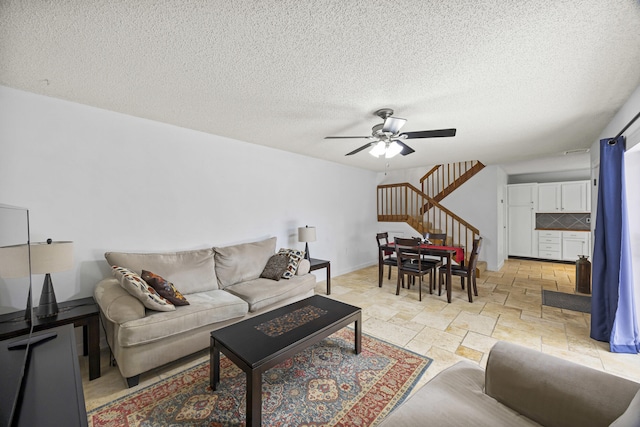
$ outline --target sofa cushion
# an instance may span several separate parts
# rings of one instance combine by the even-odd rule
[[[190,251],[159,253],[135,253],[109,252],[105,253],[105,258],[110,265],[115,265],[127,268],[141,275],[143,269],[154,272],[173,283],[184,294],[189,294],[218,289],[217,280],[215,272],[213,249],[202,249]]]
[[[117,338],[120,346],[127,347],[143,344],[163,339],[168,339],[167,345],[171,345],[171,337],[200,327],[235,318],[243,317],[248,311],[248,304],[241,299],[222,290],[211,291],[193,294],[189,295],[190,305],[177,307],[174,312],[151,312],[146,317],[121,324]]]
[[[242,282],[258,278],[266,265],[268,260],[275,252],[276,242],[276,238],[274,237],[268,239],[256,242],[247,243],[224,247],[218,247],[214,248],[215,254],[216,273],[220,288],[224,289],[229,286]]]
[[[306,259],[302,259],[300,262],[296,271],[296,275],[304,275],[310,272],[310,261]]]
[[[264,269],[260,275],[261,278],[265,278],[274,280],[279,281],[282,277],[288,266],[289,258],[285,255],[281,254],[277,254],[270,257]]]
[[[311,274],[301,276],[294,276],[288,280],[275,281],[269,279],[259,278],[230,286],[224,290],[238,296],[249,303],[249,311],[253,312],[260,309],[298,295],[302,295],[315,288],[316,283],[315,276]]]
[[[119,281],[115,278],[105,278],[98,284],[94,290],[94,298],[105,318],[110,322],[118,324],[144,317],[146,313],[144,305],[136,298],[120,286]]]
[[[142,270],[141,278],[161,296],[169,301],[176,306],[189,305],[188,301],[180,291],[176,289],[173,284],[160,276],[152,272],[146,270]]]
[[[175,310],[175,306],[169,301],[160,295],[137,274],[125,268],[113,265],[112,269],[114,275],[119,281],[121,286],[128,292],[139,300],[146,308],[157,311],[171,311]]]
[[[379,424],[378,427],[412,427],[424,425],[448,427],[473,426],[493,427],[502,426],[506,427],[517,426],[538,426],[540,425],[520,415],[484,393],[484,370],[471,362],[462,361],[441,372],[420,389]]]
[[[516,411],[545,426],[581,427],[587,425],[609,425],[625,411],[640,385],[635,382],[511,343],[501,341],[495,344],[489,354],[486,371],[486,393]],[[631,396],[626,400],[621,396]]]
[[[295,275],[301,260],[304,259],[305,252],[300,250],[292,249],[281,248],[278,253],[279,254],[285,255],[288,257],[289,261],[287,268],[283,275],[283,278],[288,279]]]
[[[611,424],[611,427],[636,427],[640,426],[640,389],[634,397],[626,411],[618,418]]]

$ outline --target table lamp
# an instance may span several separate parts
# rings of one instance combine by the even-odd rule
[[[39,303],[37,315],[39,318],[46,317],[51,317],[58,314],[58,308],[50,273],[65,271],[73,268],[73,242],[66,241],[54,242],[49,238],[46,243],[36,243],[30,245],[31,255],[31,270],[32,274],[45,274],[45,277]]]
[[[316,228],[314,227],[304,226],[306,227],[298,227],[298,242],[305,242],[305,259],[310,260],[309,250],[308,246],[308,242],[312,242],[316,241]]]

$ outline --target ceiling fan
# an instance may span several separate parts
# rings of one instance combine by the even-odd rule
[[[355,154],[370,147],[374,147],[369,153],[376,157],[384,154],[386,158],[390,158],[398,154],[407,155],[415,151],[402,141],[409,139],[443,137],[453,137],[456,133],[456,129],[447,129],[407,132],[400,133],[400,130],[407,120],[402,118],[392,117],[394,111],[389,108],[382,108],[373,113],[385,121],[372,127],[372,136],[328,136],[323,139],[369,139],[370,142],[346,154],[346,156]]]

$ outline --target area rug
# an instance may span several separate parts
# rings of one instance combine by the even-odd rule
[[[543,290],[542,299],[542,304],[548,306],[582,312],[586,313],[590,313],[591,307],[591,296],[570,294],[546,290]]]
[[[263,393],[262,426],[371,426],[383,418],[406,398],[433,360],[367,335],[362,334],[362,350],[359,356],[354,353],[354,330],[346,328],[336,333],[263,374]],[[97,427],[108,426],[244,426],[246,409],[246,375],[227,358],[221,355],[220,387],[213,393],[209,386],[209,362],[203,363],[89,412],[89,426]]]

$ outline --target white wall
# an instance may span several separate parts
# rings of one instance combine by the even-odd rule
[[[503,197],[503,188],[507,180],[506,173],[498,166],[487,166],[472,178],[440,202],[443,205],[480,230],[480,234],[483,238],[481,253],[479,259],[487,262],[487,270],[498,271],[504,263],[504,254],[500,259],[499,250],[504,240],[502,228],[504,224],[499,224],[499,218],[504,218],[498,211],[503,208],[500,202]]]
[[[508,175],[508,184],[530,183],[534,182],[539,183],[547,183],[569,181],[590,180],[590,168],[576,170],[560,171],[537,173]]]
[[[103,255],[105,251],[168,251],[227,245],[276,236],[278,247],[304,247],[297,239],[297,226],[316,225],[318,241],[309,244],[312,257],[331,260],[333,276],[376,263],[377,257],[374,235],[377,229],[376,212],[376,173],[243,142],[38,95],[0,86],[0,202],[30,208],[31,242],[53,239],[75,241],[75,270],[52,275],[58,301],[90,296],[95,284],[110,271]],[[23,308],[26,303],[0,281],[0,307]],[[43,278],[34,279],[34,298],[37,305]],[[316,271],[319,280],[324,280],[324,270]]]

